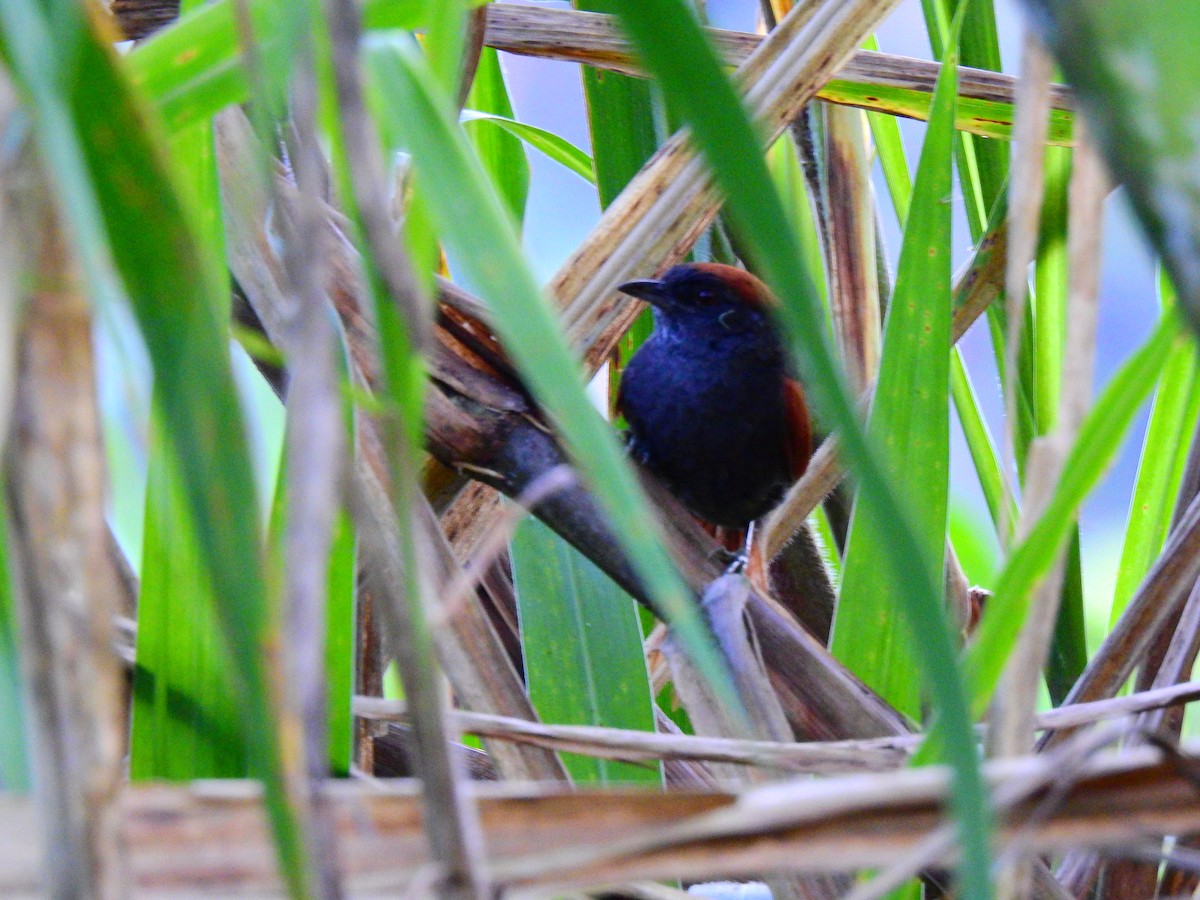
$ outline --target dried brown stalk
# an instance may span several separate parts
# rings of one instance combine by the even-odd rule
[[[950,775],[942,768],[925,769],[773,784],[735,795],[716,793],[650,793],[609,788],[568,793],[503,785],[471,787],[481,811],[493,871],[499,884],[546,893],[567,887],[684,875],[690,880],[748,876],[776,868],[808,873],[881,867],[906,858],[942,825]],[[1118,854],[1131,845],[1142,851],[1148,836],[1200,830],[1200,806],[1187,756],[1177,760],[1155,748],[1143,747],[1086,760],[1068,783],[1056,784],[1062,761],[1035,756],[988,764],[985,772],[995,792],[1035,783],[1051,785],[1016,803],[998,831],[1003,846],[1017,839],[1028,852],[1051,853],[1080,844]],[[257,785],[247,782],[207,782],[190,786],[133,788],[124,797],[124,832],[130,844],[136,885],[158,891],[195,889],[199,878],[207,891],[279,890],[273,851]],[[421,833],[417,788],[410,781],[388,784],[333,783],[327,786],[347,859],[348,890],[396,893],[408,889],[430,860]],[[33,892],[38,886],[39,835],[28,827],[29,801],[9,797],[0,803],[0,893]]]
[[[678,733],[653,733],[601,727],[545,724],[522,719],[456,710],[450,714],[456,728],[468,733],[547,747],[551,749],[626,761],[669,760],[711,761],[825,775],[862,771],[880,771],[898,768],[925,737],[913,734],[864,740],[807,742],[747,741],[724,738],[708,738]],[[1071,728],[1152,711],[1176,708],[1200,698],[1200,681],[1192,681],[1101,701],[1055,708],[1036,714],[1036,728],[1047,730]],[[403,721],[408,713],[403,702],[371,697],[355,697],[354,714],[374,720]]]
[[[610,17],[587,13],[495,3],[489,6],[486,42],[497,49],[528,56],[579,62],[592,67],[633,75],[642,74],[626,43]],[[868,88],[897,88],[931,96],[940,68],[938,63],[870,51],[857,51],[830,78],[845,85],[864,88],[852,100],[836,86],[820,85],[816,95],[821,100],[887,113],[917,117],[921,115],[916,106],[900,106],[872,94]],[[967,102],[959,112],[957,128],[987,137],[1007,137],[1013,123],[994,108],[976,113],[969,109],[972,100],[1011,105],[1014,99],[1016,78],[991,71],[960,67],[959,96]],[[764,41],[761,35],[708,28],[712,40],[730,65],[741,65]],[[1052,99],[1054,114],[1061,123],[1068,120],[1074,105],[1070,89],[1054,85]]]
[[[859,394],[873,383],[877,371],[880,346],[880,300],[876,266],[875,207],[870,178],[870,165],[865,117],[860,111],[824,104],[822,188],[829,217],[829,246],[824,248],[834,331],[852,388]]]
[[[282,659],[272,663],[271,680],[280,699],[282,733],[302,739],[282,741],[285,783],[305,849],[305,864],[313,896],[333,899],[342,895],[335,833],[319,785],[328,775],[328,728],[325,655],[329,558],[337,517],[342,506],[340,487],[346,440],[338,378],[337,336],[325,311],[328,302],[322,287],[327,281],[321,248],[323,225],[319,192],[324,186],[324,165],[315,130],[316,83],[311,44],[302,48],[292,78],[293,138],[289,153],[297,183],[297,202],[280,217],[285,247],[282,260],[289,290],[289,306],[282,311],[290,366],[287,392],[286,461],[286,517],[282,539],[284,595]]]
[[[20,246],[28,279],[12,278],[23,287],[24,318],[16,345],[19,355],[7,469],[14,599],[35,766],[36,790],[45,856],[32,856],[33,865],[44,864],[44,890],[55,896],[119,897],[125,893],[127,872],[119,821],[126,729],[121,664],[111,647],[112,622],[121,605],[121,581],[112,563],[105,514],[106,473],[96,392],[90,307],[45,179],[27,150],[7,164],[0,199],[0,232],[10,239],[4,246]]]

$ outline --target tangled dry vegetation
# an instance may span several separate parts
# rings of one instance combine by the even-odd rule
[[[524,505],[639,601],[655,600],[498,340],[493,308],[446,278],[435,282],[436,316],[421,324],[416,280],[395,240],[389,187],[373,145],[360,86],[345,78],[338,92],[358,211],[353,217],[311,186],[325,162],[301,155],[260,178],[267,150],[240,106],[220,110],[213,126],[235,321],[244,341],[276,348],[257,362],[295,415],[289,465],[325,492],[295,494],[288,522],[328,521],[343,500],[358,530],[353,778],[332,780],[303,753],[323,672],[320,650],[291,619],[277,637],[266,677],[281,705],[283,802],[249,779],[130,785],[125,775],[129,701],[125,671],[143,651],[132,623],[138,588],[104,520],[105,485],[88,306],[76,274],[49,290],[24,292],[9,462],[10,556],[20,574],[21,641],[39,793],[0,799],[0,893],[266,892],[544,896],[579,891],[641,897],[680,896],[670,880],[765,879],[779,897],[881,896],[918,877],[930,897],[949,887],[958,856],[949,767],[909,765],[925,737],[919,729],[827,649],[837,595],[806,522],[843,480],[838,437],[829,438],[763,531],[773,576],[767,588],[723,575],[716,544],[666,492],[644,477],[671,556],[716,631],[746,715],[731,714],[684,643],[658,626],[644,644],[654,696],[671,684],[695,734],[656,709],[658,732],[541,723],[523,679],[522,644],[507,543]],[[998,703],[978,727],[994,821],[992,878],[1008,896],[1086,896],[1103,873],[1104,897],[1183,896],[1197,888],[1200,783],[1190,744],[1179,742],[1183,705],[1200,695],[1190,675],[1200,633],[1200,442],[1189,445],[1168,536],[1119,620],[1054,709],[1033,715],[1060,594],[1052,576],[1037,592],[1007,661]],[[1050,59],[1031,40],[1021,79],[963,67],[955,125],[960,131],[1015,142],[1008,213],[993,217],[953,281],[953,342],[995,303],[1016,323],[1036,246],[1044,145],[1075,147],[1070,202],[1071,330],[1067,347],[1060,426],[1028,456],[1017,536],[1026,538],[1053,501],[1088,406],[1102,203],[1110,184],[1067,89],[1050,84]],[[612,286],[681,261],[722,212],[721,194],[685,131],[664,142],[544,289],[589,377],[614,356],[640,311]],[[712,32],[764,137],[772,142],[802,120],[812,100],[925,119],[941,66],[857,49],[894,4],[885,0],[812,0],[786,14],[767,36]],[[399,459],[422,476],[406,528],[396,525],[396,430],[381,416],[358,414],[343,475],[320,435],[337,431],[341,414],[328,309],[335,310],[348,381],[366,397],[392,376],[378,350],[372,283],[384,284],[428,364],[424,416],[426,456]],[[640,64],[608,15],[494,3],[468,14],[467,72],[483,47],[641,76]],[[875,228],[869,183],[833,181],[819,222],[838,346],[860,388],[869,390],[879,358],[861,322],[881,292],[853,234]],[[3,251],[31,258],[44,278],[71,270],[61,222],[28,155],[7,162]],[[572,783],[559,752],[655,767],[661,760],[665,790]],[[947,556],[947,605],[964,641],[978,602],[952,552]],[[324,558],[295,537],[285,577],[298,596],[325,578]],[[157,4],[118,0],[111,11],[133,37],[174,18]],[[352,5],[328,3],[335,65],[358,52]],[[399,659],[408,702],[382,699],[384,662]],[[299,850],[290,870],[274,802],[292,811]],[[414,568],[427,582],[423,614],[408,601]],[[298,284],[313,296],[308,314],[297,314]],[[9,91],[2,110],[9,121],[21,108]],[[368,247],[372,265],[366,274],[355,246]],[[294,249],[280,250],[280,221]]]

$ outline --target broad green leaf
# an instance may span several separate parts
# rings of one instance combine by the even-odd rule
[[[0,793],[18,793],[28,791],[31,785],[23,702],[23,683],[20,666],[18,625],[16,621],[7,551],[7,506],[5,498],[0,498],[0,721],[5,725],[0,731]]]
[[[966,664],[971,677],[974,713],[982,714],[993,693],[1027,615],[1033,591],[1057,559],[1071,533],[1080,506],[1108,470],[1138,409],[1151,391],[1173,347],[1187,340],[1176,313],[1167,311],[1147,342],[1122,366],[1099,397],[1083,423],[1063,469],[1062,476],[1044,512],[1023,541],[1012,548],[1011,555],[997,579],[992,598],[987,605],[974,642],[967,655]]]
[[[516,137],[543,153],[549,158],[574,172],[590,183],[596,182],[592,158],[565,139],[549,131],[517,121],[507,116],[495,115],[467,108],[459,117],[465,123],[478,123],[491,125]],[[469,128],[467,133],[475,134],[486,129]]]
[[[221,637],[212,584],[195,533],[182,479],[159,415],[153,414],[146,490],[143,553],[137,616],[137,655],[133,678],[130,747],[130,778],[135,780],[245,777],[248,773],[247,746],[233,671]],[[242,513],[257,516],[257,510],[246,510]]]
[[[213,586],[196,540],[184,487],[171,445],[163,431],[161,397],[152,399],[140,590],[138,601],[137,661],[133,681],[130,750],[130,778],[139,780],[244,777],[248,770],[246,741],[230,661],[222,645]],[[170,141],[178,186],[187,192],[197,213],[197,236],[214,260],[223,259],[224,245],[211,123],[200,122],[179,130]],[[257,516],[257,508],[243,508],[241,515]]]
[[[1196,425],[1196,410],[1200,395],[1196,346],[1189,342],[1181,342],[1172,347],[1159,378],[1145,435],[1127,518],[1123,545],[1109,618],[1110,626],[1116,623],[1163,546],[1172,517],[1181,475],[1180,456],[1185,454]],[[1170,309],[1169,284],[1165,278],[1159,280],[1164,290],[1164,306]]]
[[[523,136],[500,124],[505,121],[517,125],[497,53],[491,48],[483,48],[477,70],[467,101],[467,107],[483,120],[493,116],[492,127],[469,128],[468,134],[485,170],[506,202],[515,220],[519,223],[524,221],[525,208],[529,187],[529,166],[521,140]],[[539,134],[553,140],[562,140],[555,135],[535,129]],[[532,139],[527,139],[532,145],[537,146]]]
[[[529,697],[544,722],[625,728],[653,732],[655,724],[647,669],[635,601],[591,562],[540,521],[528,517],[517,527],[510,544]],[[662,782],[661,767],[620,762],[564,753],[562,758],[575,783]]]
[[[659,610],[672,624],[700,668],[709,674],[731,708],[737,709],[730,677],[694,601],[661,546],[652,516],[610,426],[599,417],[586,398],[578,363],[571,357],[549,307],[522,256],[511,221],[487,180],[422,58],[411,42],[399,36],[389,40],[368,40],[367,61],[387,114],[396,124],[395,132],[405,135],[417,168],[436,228],[466,274],[491,306],[497,332],[531,391],[555,423],[571,455],[581,466]]]
[[[880,365],[867,429],[884,449],[885,469],[917,513],[912,524],[914,539],[920,542],[929,580],[940,576],[946,538],[949,467],[949,367],[952,290],[950,193],[954,103],[957,85],[956,58],[952,50],[946,57],[935,93],[934,112],[925,138],[902,243],[896,280],[885,323]],[[892,600],[900,576],[885,562],[892,551],[887,530],[881,527],[882,511],[867,496],[860,496],[854,507],[846,547],[844,573],[830,644],[832,653],[901,712],[919,721],[921,709],[920,668],[913,656],[922,652],[906,640],[901,611]]]
[[[214,595],[220,598],[218,616],[241,692],[244,714],[258,726],[250,730],[252,771],[265,781],[268,809],[286,877],[292,890],[303,891],[303,866],[296,828],[283,790],[275,718],[261,659],[265,604],[258,517],[238,515],[238,510],[255,507],[256,490],[230,366],[227,323],[221,312],[228,291],[226,275],[199,240],[196,211],[171,178],[157,122],[146,115],[143,101],[134,93],[113,53],[75,6],[62,6],[52,24],[34,1],[0,4],[0,28],[11,73],[28,102],[37,143],[63,215],[76,242],[87,278],[100,294],[119,272],[153,363],[162,424],[179,465],[189,511]],[[77,40],[63,41],[63,33],[77,35]]]
[[[634,47],[688,125],[726,199],[725,214],[743,242],[750,262],[761,272],[783,302],[780,312],[810,396],[823,420],[839,430],[846,461],[860,479],[860,501],[866,497],[880,512],[879,527],[889,536],[891,552],[882,563],[897,574],[895,601],[905,610],[910,640],[924,651],[915,655],[936,708],[949,731],[942,749],[955,774],[951,799],[963,850],[959,871],[962,894],[970,898],[987,898],[990,824],[966,699],[941,603],[941,578],[929,578],[934,566],[926,547],[912,535],[913,512],[888,479],[878,453],[859,425],[855,405],[832,353],[820,299],[804,267],[798,242],[762,158],[763,150],[736,93],[697,22],[682,0],[614,0]]]

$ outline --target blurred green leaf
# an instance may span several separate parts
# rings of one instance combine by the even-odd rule
[[[222,641],[213,586],[196,539],[181,473],[162,421],[162,398],[155,396],[151,403],[150,446],[145,495],[141,579],[137,613],[137,659],[133,681],[130,747],[130,779],[185,779],[219,777],[244,777],[248,771],[246,738],[237,703],[235,677]],[[197,237],[213,260],[224,260],[224,242],[211,123],[197,122],[179,130],[169,141],[178,186],[189,195],[197,216]],[[238,515],[258,516],[257,508],[246,507]]]
[[[492,127],[470,128],[468,134],[485,170],[506,202],[517,223],[523,222],[529,186],[529,166],[521,140],[523,136],[508,129],[500,122],[510,122],[515,125],[514,114],[496,50],[484,47],[481,53],[474,81],[467,99],[467,107],[483,120],[493,116]],[[554,135],[535,128],[539,134],[558,141],[563,140]]]
[[[172,130],[208,118],[227,105],[245,102],[250,94],[234,0],[216,0],[189,12],[138,45],[125,58],[131,78],[158,107],[167,126]],[[291,51],[293,33],[281,25],[289,20],[292,7],[267,0],[244,0],[249,22],[257,39],[256,53],[269,61]],[[399,29],[410,30],[428,26],[440,5],[423,0],[366,0],[362,8],[364,27],[375,30]],[[469,6],[481,6],[485,0],[470,0]]]
[[[198,546],[181,474],[159,416],[153,415],[146,492],[142,571],[137,614],[137,655],[133,678],[130,748],[130,780],[244,777],[248,774],[247,739],[242,722],[234,672],[222,640],[214,595],[202,548]],[[242,514],[257,516],[257,510],[243,510]]]
[[[101,291],[119,273],[153,363],[161,421],[179,465],[196,539],[218,604],[218,615],[240,688],[244,714],[257,725],[250,730],[252,771],[265,781],[268,807],[286,879],[293,890],[304,889],[297,831],[283,791],[275,718],[261,659],[266,596],[260,554],[261,540],[257,516],[238,515],[243,508],[256,509],[256,490],[230,366],[227,319],[223,312],[228,295],[227,274],[201,243],[196,209],[172,180],[158,126],[127,81],[110,47],[93,32],[80,7],[62,6],[52,25],[34,1],[0,4],[0,22],[9,68],[30,106],[40,152],[92,289]],[[63,41],[63,34],[77,34],[77,41]]]
[[[1200,331],[1200,171],[1194,162],[1200,155],[1200,131],[1194,125],[1200,115],[1200,56],[1194,48],[1200,30],[1200,6],[1189,0],[1160,0],[1154,3],[1120,0],[1097,3],[1084,0],[1024,0],[1035,29],[1054,53],[1076,93],[1092,134],[1118,182],[1123,184],[1143,225],[1179,290],[1180,304],[1194,330]]]
[[[327,587],[325,668],[327,673],[328,727],[328,750],[330,771],[333,776],[349,777],[353,760],[353,719],[351,705],[354,692],[357,623],[356,608],[358,562],[354,523],[344,510],[338,516],[332,543]]]
[[[0,793],[21,793],[29,790],[31,785],[23,702],[23,681],[20,668],[19,634],[13,601],[12,584],[8,563],[7,540],[7,499],[0,496],[0,721],[5,725],[0,731]]]
[[[991,524],[976,507],[957,497],[952,497],[950,505],[949,526],[950,538],[969,583],[990,589],[1000,565],[1000,548]]]
[[[510,543],[527,685],[532,703],[544,722],[614,727],[652,732],[656,730],[641,630],[634,601],[590,561],[540,521],[527,517],[517,528]],[[659,765],[634,764],[564,753],[562,758],[575,783],[663,783]]]

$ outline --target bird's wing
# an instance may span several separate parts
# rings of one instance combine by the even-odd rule
[[[785,413],[787,421],[786,440],[786,452],[792,478],[799,479],[806,470],[813,451],[811,424],[805,399],[803,389],[798,381],[788,378],[785,382]]]

